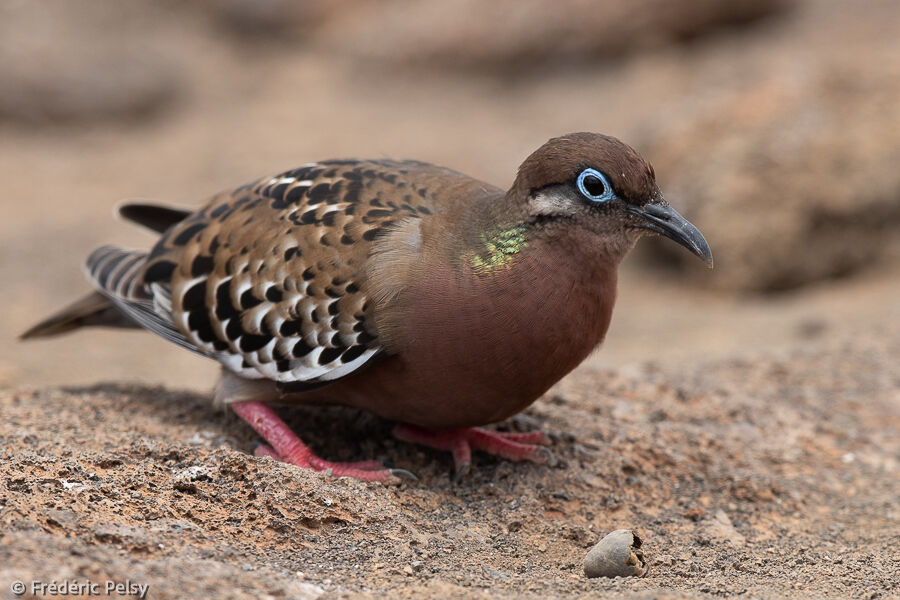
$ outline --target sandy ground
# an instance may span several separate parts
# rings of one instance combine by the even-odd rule
[[[0,277],[5,295],[0,341],[0,597],[11,597],[13,581],[112,580],[150,585],[149,598],[589,597],[654,598],[756,597],[900,598],[900,264],[890,261],[774,296],[727,292],[702,286],[702,266],[688,279],[633,257],[625,266],[612,327],[603,348],[509,427],[541,428],[555,435],[556,468],[505,462],[478,455],[471,476],[453,485],[448,456],[392,440],[388,423],[348,410],[285,409],[280,412],[321,455],[337,460],[376,458],[416,473],[420,481],[393,487],[333,479],[248,455],[254,436],[247,427],[209,404],[216,366],[142,333],[90,331],[46,342],[19,344],[14,337],[31,323],[88,289],[78,266],[99,243],[147,246],[153,238],[110,216],[117,201],[138,197],[195,206],[211,193],[312,160],[335,156],[413,157],[440,163],[505,186],[522,158],[549,137],[573,130],[605,131],[629,140],[653,139],[647,125],[734,76],[710,57],[737,57],[752,47],[787,43],[805,16],[799,9],[758,31],[717,36],[669,51],[653,50],[611,63],[507,81],[457,73],[361,68],[345,56],[273,42],[271,48],[226,44],[191,16],[164,19],[155,13],[129,28],[103,30],[115,46],[140,37],[154,48],[172,96],[151,118],[39,125],[0,118]],[[622,527],[639,532],[652,570],[644,579],[586,580],[580,570],[585,553],[607,532]],[[881,25],[841,27],[842,35],[874,38]],[[814,13],[810,21],[822,42],[828,19]],[[41,28],[20,26],[38,38]]]
[[[392,487],[335,479],[247,455],[253,435],[233,417],[212,410],[206,396],[159,387],[108,384],[62,388],[20,388],[3,392],[0,475],[0,577],[7,581],[80,579],[147,582],[153,598],[224,597],[574,597],[598,592],[622,598],[697,598],[710,596],[898,598],[900,518],[897,502],[900,461],[900,376],[897,371],[899,306],[895,306],[886,327],[858,329],[853,335],[823,335],[796,348],[791,357],[698,361],[674,374],[649,365],[613,370],[584,365],[527,412],[521,426],[543,428],[557,436],[552,449],[562,462],[554,468],[477,457],[473,474],[457,485],[449,482],[450,457],[393,441],[385,422],[348,410],[283,410],[291,423],[324,456],[342,459],[373,457],[419,474],[419,482]],[[642,538],[651,573],[644,579],[586,580],[581,571],[584,554],[604,533],[621,528],[635,529]]]

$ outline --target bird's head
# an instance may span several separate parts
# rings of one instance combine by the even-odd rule
[[[622,255],[642,235],[648,233],[663,235],[681,245],[712,266],[713,260],[709,245],[699,230],[671,207],[664,199],[656,183],[654,169],[634,149],[615,138],[595,133],[575,133],[549,140],[523,162],[510,193],[526,203],[522,207],[533,221],[558,231],[573,225],[596,235],[607,245],[622,249]]]

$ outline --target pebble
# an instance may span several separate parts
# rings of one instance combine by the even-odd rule
[[[173,478],[173,485],[174,489],[184,492],[192,493],[198,491],[195,482],[211,479],[209,473],[206,468],[199,466],[192,466],[175,474]]]
[[[716,541],[727,542],[737,547],[741,547],[745,546],[747,542],[745,537],[737,531],[728,515],[723,510],[718,510],[708,522],[705,531],[709,535]]]
[[[650,569],[640,548],[642,543],[641,539],[632,531],[623,529],[611,532],[599,541],[588,553],[584,561],[584,575],[589,578],[604,577],[626,577],[633,576],[644,577]]]

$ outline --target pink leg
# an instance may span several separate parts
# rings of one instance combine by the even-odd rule
[[[394,436],[401,440],[453,452],[455,471],[454,478],[458,479],[469,470],[471,459],[471,450],[476,449],[514,461],[528,460],[533,462],[553,465],[555,461],[551,453],[542,446],[550,443],[544,432],[504,433],[478,427],[459,429],[431,429],[402,424],[394,428]]]
[[[383,464],[376,460],[368,460],[366,461],[340,462],[334,462],[330,464],[338,466],[357,468],[365,470],[378,470],[383,468]],[[258,457],[270,457],[281,462],[285,462],[283,458],[270,446],[266,444],[260,443],[254,448],[254,455]]]
[[[342,467],[363,469],[367,471],[384,469],[384,465],[380,462],[376,460],[366,460],[362,461],[338,462],[330,463]]]
[[[282,457],[269,445],[260,443],[254,449],[254,455],[258,457],[270,457],[277,461],[283,461]]]
[[[457,439],[452,451],[454,463],[454,480],[458,480],[469,471],[471,463],[471,446],[463,436]]]
[[[504,432],[500,434],[507,440],[524,444],[550,445],[551,441],[547,434],[541,431],[532,431],[523,433],[513,432]],[[498,432],[490,432],[494,434]]]
[[[315,455],[268,406],[259,402],[237,402],[231,404],[232,410],[258,432],[271,446],[265,444],[258,446],[254,452],[258,456],[267,456],[305,468],[311,468],[318,471],[330,470],[335,477],[348,477],[366,481],[379,481],[385,483],[395,483],[402,477],[409,477],[413,474],[397,469],[386,469],[376,461],[365,461],[354,463],[328,462]]]
[[[385,466],[376,460],[359,460],[351,462],[334,462],[330,464],[342,467],[351,467],[355,469],[362,469],[365,471],[377,471]],[[261,457],[266,456],[282,462],[286,462],[273,448],[267,444],[257,444],[253,451],[253,455]]]

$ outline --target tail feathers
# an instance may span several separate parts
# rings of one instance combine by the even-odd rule
[[[119,206],[118,211],[122,217],[159,233],[163,233],[170,227],[191,215],[193,211],[164,206],[142,203],[127,203]]]
[[[172,342],[201,355],[205,354],[180,332],[172,321],[170,310],[170,294],[167,283],[159,281],[153,283],[148,287],[143,282],[142,272],[146,264],[146,252],[127,250],[111,246],[104,246],[94,251],[86,261],[85,270],[97,290],[23,333],[19,338],[27,339],[57,335],[86,326],[101,326],[146,329]]]
[[[124,299],[144,299],[148,297],[143,288],[140,275],[145,264],[146,252],[142,251],[128,250],[113,246],[103,246],[92,252],[86,261],[84,267],[87,274],[95,286],[107,295]]]
[[[122,314],[107,297],[98,292],[93,292],[32,327],[19,336],[23,340],[60,335],[87,326],[99,326],[125,328],[134,328],[138,327],[133,321]]]
[[[70,305],[21,334],[21,340],[59,335],[87,326],[100,326],[124,328],[133,328],[138,327],[134,320],[128,317],[112,298],[126,298],[143,296],[138,276],[145,256],[144,252],[126,250],[110,246],[105,246],[94,251],[86,262],[85,270],[98,290],[93,292]]]
[[[172,321],[170,312],[171,302],[168,282],[156,281],[148,287],[143,282],[143,270],[146,265],[146,252],[128,250],[112,246],[104,246],[94,251],[88,258],[85,265],[86,272],[100,292],[107,296],[116,309],[139,326],[189,350],[202,354],[202,352],[179,331]]]

